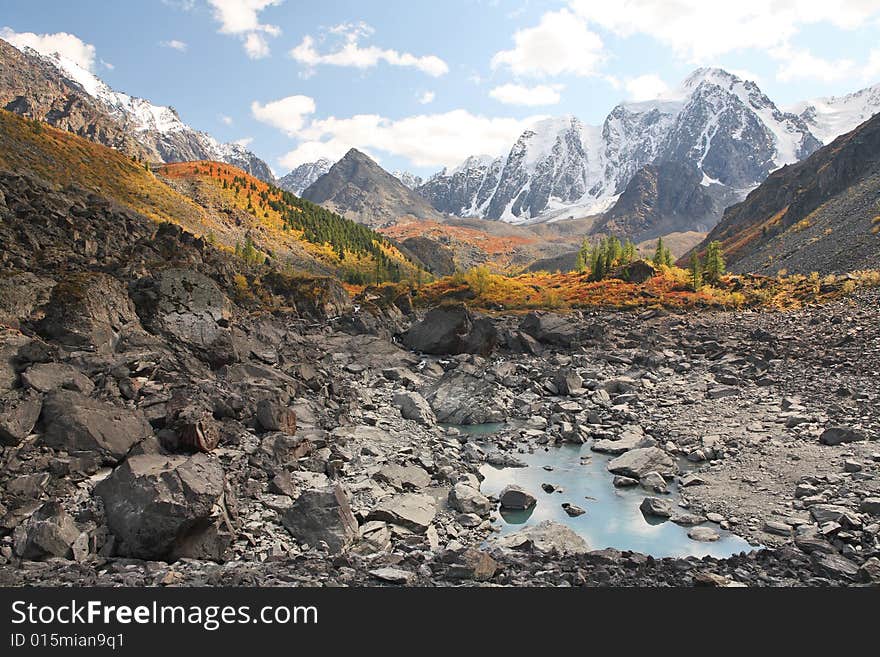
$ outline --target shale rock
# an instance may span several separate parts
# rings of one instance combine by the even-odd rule
[[[347,493],[339,484],[330,487],[303,491],[282,517],[283,524],[291,534],[300,543],[315,547],[324,542],[331,553],[336,554],[345,550],[358,536],[358,524],[351,510]]]
[[[95,494],[102,498],[109,527],[118,541],[117,554],[145,559],[172,559],[185,556],[221,559],[229,545],[229,538],[225,533],[230,522],[224,505],[225,475],[217,460],[203,454],[171,456],[145,454],[129,458],[95,487]]]
[[[152,428],[139,410],[132,410],[89,398],[77,392],[62,390],[47,395],[43,404],[41,420],[45,428],[42,438],[44,444],[57,449],[64,449],[70,452],[97,452],[104,460],[114,463],[124,458],[132,447],[152,434]]]
[[[404,345],[415,351],[432,354],[452,354],[469,353],[487,356],[494,350],[497,342],[497,334],[493,322],[487,318],[476,318],[465,305],[441,306],[430,310],[422,320],[414,324],[403,336]]]

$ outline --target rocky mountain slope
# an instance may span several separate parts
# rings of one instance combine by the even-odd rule
[[[333,165],[327,173],[319,178],[302,193],[303,198],[328,208],[352,220],[373,227],[387,226],[408,217],[420,220],[443,221],[443,215],[431,206],[423,197],[416,193],[366,155],[352,148],[343,158]]]
[[[301,197],[305,189],[330,170],[333,164],[330,160],[323,158],[314,162],[306,163],[300,165],[278,180],[278,187]]]
[[[699,249],[703,249],[712,240],[721,241],[728,261],[739,271],[775,271],[781,269],[797,272],[837,272],[880,267],[880,128],[880,115],[876,115],[853,131],[838,138],[803,161],[776,171],[741,203],[728,208],[721,223],[711,231]]]
[[[30,175],[1,171],[0,176],[0,278],[10,283],[0,289],[0,585],[250,585],[768,586],[876,584],[880,579],[878,466],[872,455],[880,426],[876,413],[877,294],[870,294],[827,306],[818,322],[812,310],[792,313],[630,314],[602,311],[481,318],[459,304],[417,315],[400,296],[380,309],[378,293],[355,306],[332,280],[315,296],[316,278],[290,288],[269,266],[248,264],[171,224],[159,224],[78,185],[62,188]],[[657,508],[688,508],[650,520],[689,534],[694,553],[729,530],[765,547],[730,557],[656,557],[589,543],[570,527],[551,521],[497,536],[498,508],[513,494],[539,505],[592,505],[592,500],[572,499],[549,469],[538,475],[548,488],[490,496],[481,491],[481,467],[520,468],[522,453],[582,445],[583,457],[606,462],[604,486],[631,486],[629,500],[653,499]],[[454,418],[505,423],[486,448],[459,429],[437,424]]]
[[[424,181],[421,177],[411,173],[411,172],[399,170],[396,170],[391,172],[393,176],[399,180],[410,189],[414,189],[421,185]]]
[[[728,189],[719,185],[701,186],[702,178],[696,166],[670,161],[659,161],[639,169],[631,179],[615,204],[595,226],[592,232],[627,236],[637,243],[671,233],[692,230],[706,232],[714,225],[725,206],[726,195],[722,191]]]
[[[780,111],[756,84],[719,69],[699,69],[686,79],[678,90],[657,101],[621,104],[610,113],[602,126],[585,126],[572,116],[545,120],[524,133],[504,159],[491,161],[484,158],[470,158],[459,169],[432,177],[418,190],[443,212],[514,222],[598,214],[611,207],[639,169],[656,161],[668,161],[678,165],[696,167],[703,185],[717,184],[741,193],[761,182],[772,170],[805,157],[821,145],[800,117]]]
[[[230,250],[240,247],[250,239],[255,249],[252,257],[269,258],[294,271],[359,278],[380,273],[383,277],[408,276],[417,266],[383,237],[364,227],[281,191],[225,163],[213,162],[181,163],[161,166],[152,171],[121,153],[39,122],[30,121],[0,109],[0,167],[15,171],[28,171],[51,183],[63,186],[78,185],[159,222],[171,222]]]
[[[265,181],[274,182],[274,176],[267,164],[245,148],[235,143],[222,144],[207,133],[195,130],[183,122],[173,108],[155,105],[146,99],[134,97],[112,89],[94,75],[71,60],[57,53],[42,55],[27,47],[20,51],[6,41],[0,40],[0,107],[27,117],[40,120],[151,162],[172,162],[198,160],[213,160],[227,162]]]

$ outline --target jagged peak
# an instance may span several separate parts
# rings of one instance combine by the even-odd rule
[[[682,83],[682,89],[688,91],[695,89],[702,83],[707,82],[726,88],[728,88],[734,84],[744,82],[741,78],[736,75],[718,67],[701,67],[692,72]]]

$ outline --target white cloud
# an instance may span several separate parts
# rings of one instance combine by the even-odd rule
[[[788,45],[782,45],[770,51],[771,56],[780,61],[776,75],[777,79],[784,82],[795,80],[820,80],[824,82],[832,82],[837,80],[846,79],[854,75],[856,65],[852,60],[844,59],[829,61],[815,56],[806,49],[792,47]]]
[[[165,48],[176,50],[180,52],[186,52],[188,48],[188,44],[180,40],[174,39],[166,41],[161,41],[159,45]]]
[[[828,23],[845,30],[856,28],[873,15],[880,13],[880,7],[874,0],[834,0],[823,2],[812,0],[740,0],[736,2],[716,3],[699,0],[676,0],[673,5],[667,0],[620,0],[600,3],[593,0],[570,0],[569,5],[583,19],[622,36],[637,34],[649,35],[672,48],[682,57],[700,62],[730,52],[747,48],[766,50],[788,42],[805,24]]]
[[[827,81],[859,75],[861,69],[849,60],[826,60],[791,44],[804,26],[823,24],[846,30],[859,28],[880,15],[880,4],[875,0],[833,0],[825,2],[814,0],[739,0],[735,2],[717,3],[700,0],[622,0],[600,3],[593,0],[569,0],[570,9],[588,26],[598,26],[622,37],[645,35],[672,49],[679,58],[694,64],[706,65],[722,55],[737,51],[752,50],[764,53],[779,63],[777,78],[784,81],[805,78]]]
[[[253,137],[245,137],[247,138],[242,138],[234,141],[233,143],[243,148],[247,148],[253,141]]]
[[[96,55],[96,50],[93,45],[85,43],[78,37],[70,33],[62,32],[51,34],[36,34],[32,32],[18,33],[8,27],[4,27],[0,32],[0,37],[20,49],[29,47],[44,55],[50,55],[56,52],[73,61],[86,70],[94,71]]]
[[[220,114],[218,118],[225,125],[229,126],[233,125],[233,121],[232,117],[225,115]]]
[[[280,5],[284,0],[207,0],[213,9],[214,18],[220,23],[220,33],[234,35],[242,39],[245,51],[250,58],[257,59],[269,56],[270,50],[267,36],[277,36],[281,34],[281,30],[278,26],[260,22],[260,13],[268,7]]]
[[[629,99],[636,102],[652,100],[662,96],[670,91],[668,85],[658,76],[654,74],[647,74],[626,80],[625,86]]]
[[[407,52],[402,53],[392,49],[383,49],[376,46],[360,46],[360,40],[373,34],[373,29],[364,23],[345,23],[330,28],[326,33],[342,39],[341,44],[336,44],[335,48],[323,53],[318,51],[316,39],[310,35],[306,35],[300,44],[288,52],[290,56],[299,63],[312,68],[322,65],[327,65],[365,69],[374,67],[382,62],[393,66],[414,68],[433,77],[438,77],[447,73],[449,69],[445,61],[435,55],[417,56]]]
[[[537,26],[519,30],[513,35],[514,49],[497,52],[490,61],[493,69],[507,67],[516,75],[540,77],[568,74],[583,76],[595,76],[606,57],[601,38],[589,29],[585,21],[566,9],[544,13]]]
[[[115,65],[102,59],[101,58],[100,62],[103,67],[111,71],[115,69]]]
[[[868,61],[862,72],[863,80],[868,82],[877,81],[880,77],[880,49],[873,49],[870,54]]]
[[[307,117],[315,112],[315,102],[311,97],[300,95],[294,95],[264,104],[254,100],[251,105],[252,114],[255,119],[281,130],[287,134],[293,136],[297,135],[303,129]]]
[[[527,128],[543,116],[535,116],[524,119],[500,118],[475,115],[461,108],[446,113],[418,115],[395,120],[376,115],[358,115],[347,118],[330,117],[313,121],[296,135],[302,140],[299,146],[281,158],[279,163],[288,168],[323,157],[336,160],[353,147],[367,151],[376,150],[407,158],[414,166],[424,167],[437,166],[455,166],[474,153],[500,154],[506,152],[514,140]]]
[[[565,87],[559,84],[545,85],[539,85],[531,87],[515,84],[505,84],[492,89],[488,94],[493,98],[504,104],[528,106],[542,106],[558,104],[561,99],[560,93]]]
[[[419,95],[418,102],[421,104],[430,104],[435,100],[436,96],[435,92],[431,91],[427,91]]]

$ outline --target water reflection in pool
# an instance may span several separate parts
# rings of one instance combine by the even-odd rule
[[[504,534],[547,520],[557,521],[570,527],[584,537],[593,549],[612,548],[637,551],[657,557],[694,555],[724,557],[754,548],[742,538],[719,529],[717,525],[706,523],[722,535],[715,543],[696,542],[686,536],[690,528],[677,525],[669,521],[647,520],[638,508],[647,495],[668,498],[675,507],[679,494],[672,487],[669,496],[656,495],[638,487],[631,489],[615,489],[611,483],[612,477],[606,468],[609,457],[589,451],[589,446],[565,445],[546,450],[542,448],[532,454],[515,454],[530,467],[500,469],[487,465],[480,469],[485,478],[480,488],[484,494],[498,495],[507,484],[518,484],[537,498],[538,502],[532,509],[525,511],[504,512],[499,523]],[[587,511],[582,516],[570,517],[562,507],[562,503],[569,503]],[[541,488],[545,482],[563,491],[548,493]]]

